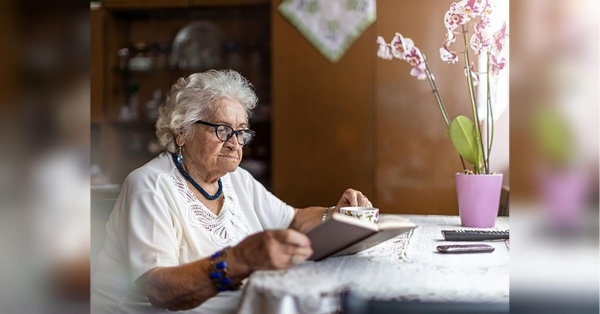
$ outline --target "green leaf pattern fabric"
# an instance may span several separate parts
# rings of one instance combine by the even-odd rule
[[[284,0],[278,7],[279,12],[311,42],[330,62],[335,63],[341,58],[355,41],[376,19],[376,0]]]

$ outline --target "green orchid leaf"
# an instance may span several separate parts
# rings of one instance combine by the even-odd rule
[[[574,154],[574,136],[571,128],[565,117],[556,111],[550,110],[539,111],[534,124],[537,145],[541,150],[544,155],[558,165],[563,166],[567,165],[572,161]]]
[[[483,159],[483,153],[480,140],[478,138],[475,124],[467,117],[462,115],[455,118],[452,122],[450,128],[450,138],[455,148],[458,152],[465,160],[473,165],[476,170],[481,168],[481,166]]]

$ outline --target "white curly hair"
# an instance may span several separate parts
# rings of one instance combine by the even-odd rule
[[[210,70],[205,72],[192,74],[186,78],[180,78],[176,83],[172,85],[170,94],[167,98],[165,103],[159,110],[159,116],[156,123],[156,134],[161,148],[173,153],[177,152],[176,135],[181,133],[186,140],[193,136],[193,125],[195,121],[205,119],[210,115],[210,105],[224,99],[236,100],[246,109],[247,117],[251,117],[251,110],[256,107],[258,99],[250,82],[239,73],[233,70]]]

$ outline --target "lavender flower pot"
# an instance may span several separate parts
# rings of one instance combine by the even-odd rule
[[[548,218],[558,227],[574,225],[582,221],[585,211],[585,204],[588,199],[590,190],[590,174],[584,170],[578,169],[561,170],[555,169],[546,169],[540,175],[539,194],[544,209],[548,214]]]
[[[503,174],[497,174],[468,175],[461,173],[456,173],[455,177],[459,210],[462,226],[478,228],[490,228],[495,226],[496,218],[498,213],[502,184]]]

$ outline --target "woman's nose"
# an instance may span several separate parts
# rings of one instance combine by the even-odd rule
[[[228,140],[226,142],[236,147],[241,146],[243,145],[239,144],[237,135],[234,131],[234,133],[232,133]]]

